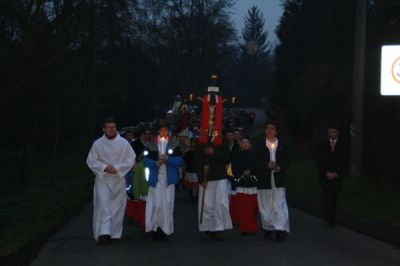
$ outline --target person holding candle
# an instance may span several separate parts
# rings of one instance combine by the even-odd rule
[[[289,166],[289,160],[287,151],[281,140],[277,138],[277,124],[273,121],[267,121],[265,127],[265,134],[266,136],[262,144],[257,148],[259,149],[258,153],[261,154],[263,163],[258,166],[257,172],[258,186],[257,197],[262,226],[265,231],[264,238],[271,239],[275,234],[276,240],[281,241],[287,238],[289,231],[289,217],[286,199],[285,178],[285,173]]]
[[[146,232],[151,232],[154,241],[166,241],[168,235],[172,234],[174,230],[173,221],[173,217],[175,190],[175,185],[179,180],[178,168],[182,166],[183,162],[177,142],[168,136],[169,129],[167,123],[161,123],[159,130],[159,135],[155,137],[153,141],[147,144],[144,159],[145,173],[145,177],[149,185],[149,189],[147,197],[145,215],[145,228]]]
[[[343,174],[347,165],[347,152],[346,147],[347,147],[339,136],[339,130],[337,124],[331,124],[328,129],[328,138],[326,139],[319,145],[317,153],[317,163],[319,170],[319,181],[322,192],[323,200],[323,210],[324,218],[328,225],[332,226],[335,225],[335,216],[337,199],[342,186]]]

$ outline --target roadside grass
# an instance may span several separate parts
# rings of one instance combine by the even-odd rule
[[[4,257],[17,256],[24,251],[29,244],[42,241],[63,224],[70,217],[86,203],[90,200],[92,194],[92,190],[93,179],[82,158],[69,156],[69,158],[60,159],[55,162],[43,159],[36,158],[30,168],[29,176],[24,183],[19,184],[15,181],[17,176],[17,166],[14,160],[2,160],[0,163],[0,168],[3,169],[0,184],[2,188],[2,196],[0,202],[0,256]]]
[[[356,215],[363,218],[375,219],[397,224],[400,224],[400,179],[391,177],[368,175],[356,178],[348,175],[344,176],[343,188],[339,196],[338,203],[338,207],[342,209],[349,210]],[[287,186],[288,194],[299,199],[321,204],[321,193],[319,188],[318,173],[317,165],[310,155],[298,151],[295,146],[292,140],[288,139],[287,143],[291,154],[291,165],[288,172]]]

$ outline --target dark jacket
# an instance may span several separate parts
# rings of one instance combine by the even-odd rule
[[[190,150],[185,153],[183,158],[185,163],[185,171],[191,173],[197,173],[199,169],[199,162],[198,155],[197,151],[193,150]]]
[[[323,182],[328,181],[325,175],[328,172],[336,172],[339,176],[338,180],[341,182],[343,175],[344,171],[346,170],[348,159],[347,145],[338,137],[335,147],[334,151],[332,151],[330,141],[329,139],[324,140],[318,147],[317,153],[316,160],[319,170],[320,181]]]
[[[138,139],[137,139],[131,143],[131,145],[136,155],[135,160],[137,162],[141,161],[142,160],[144,156],[143,155],[144,149],[145,151],[145,146],[140,139],[139,137]]]
[[[250,151],[241,151],[238,153],[233,155],[232,164],[232,171],[234,175],[235,179],[234,178],[235,187],[253,187],[257,186],[256,160],[255,152],[248,150]],[[246,170],[250,170],[250,176],[244,176],[243,171]]]
[[[227,148],[229,152],[229,154],[228,163],[232,162],[233,156],[238,153],[240,152],[240,146],[236,141],[235,139],[231,148],[229,145],[230,144],[227,144]]]
[[[230,155],[229,150],[226,146],[216,147],[214,149],[214,155],[208,155],[204,154],[204,145],[199,146],[199,155],[200,161],[198,173],[200,183],[204,181],[204,165],[209,165],[209,173],[207,177],[207,181],[213,181],[225,179],[227,178],[226,171],[226,166],[229,160]]]
[[[257,168],[258,189],[271,189],[271,172],[268,168],[268,163],[270,160],[270,153],[268,149],[265,144],[265,138],[263,141],[257,148],[257,155],[261,157],[258,159]],[[280,168],[280,172],[274,174],[276,187],[285,187],[286,173],[289,166],[289,159],[287,151],[284,144],[279,138],[278,142],[278,146],[276,152],[276,163]]]

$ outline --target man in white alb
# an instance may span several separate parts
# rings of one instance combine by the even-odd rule
[[[96,176],[94,185],[93,198],[94,209],[93,216],[93,229],[94,237],[98,242],[99,245],[108,245],[112,239],[120,239],[122,234],[123,224],[126,202],[126,189],[125,176],[134,165],[136,155],[128,141],[120,136],[117,131],[116,122],[113,118],[104,119],[103,128],[104,135],[94,142],[89,152],[87,159],[87,164],[92,171]]]

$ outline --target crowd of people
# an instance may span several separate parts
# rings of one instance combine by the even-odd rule
[[[217,147],[211,144],[199,145],[197,141],[198,134],[196,116],[192,114],[186,138],[180,138],[175,134],[177,126],[171,130],[171,119],[161,120],[156,128],[154,123],[142,123],[133,131],[129,130],[124,133],[124,138],[118,134],[115,119],[105,119],[103,126],[104,135],[94,142],[87,159],[87,164],[96,176],[94,187],[94,206],[93,225],[94,237],[99,245],[109,245],[112,239],[121,239],[123,220],[125,216],[140,223],[151,236],[154,241],[166,241],[174,231],[174,210],[175,188],[181,186],[188,190],[189,200],[198,206],[198,230],[203,232],[212,240],[219,241],[223,239],[223,231],[230,229],[236,224],[243,235],[258,234],[261,226],[264,238],[272,240],[283,241],[288,237],[290,231],[288,206],[286,200],[286,173],[289,166],[289,157],[284,143],[278,136],[278,125],[273,121],[265,122],[265,136],[260,143],[254,143],[246,133],[253,125],[255,115],[232,109],[224,111],[224,136],[222,145]],[[321,184],[325,197],[324,208],[328,224],[333,225],[339,183],[345,164],[343,160],[336,162],[332,156],[336,151],[343,152],[339,144],[337,148],[321,149],[319,164],[321,172]],[[330,134],[337,139],[337,127],[331,125]],[[331,134],[332,129],[336,135]]]

